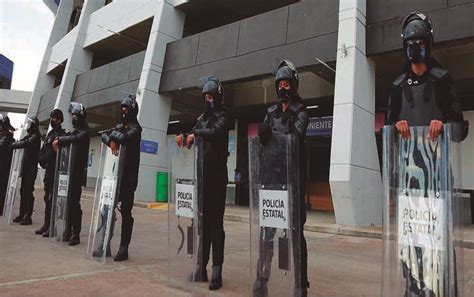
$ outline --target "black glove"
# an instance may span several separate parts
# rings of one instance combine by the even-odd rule
[[[110,136],[106,133],[103,133],[101,137],[101,139],[104,144],[109,145],[110,140]]]

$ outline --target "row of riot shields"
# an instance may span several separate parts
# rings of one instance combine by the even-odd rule
[[[409,139],[403,139],[392,126],[384,127],[383,167],[384,185],[383,226],[383,255],[382,296],[397,297],[451,297],[464,296],[462,283],[463,271],[462,201],[460,193],[461,188],[460,163],[460,127],[454,124],[444,125],[444,131],[435,142],[427,138],[429,127],[411,127]],[[250,296],[297,296],[301,278],[301,199],[298,162],[299,142],[295,136],[288,135],[280,136],[274,135],[268,144],[262,145],[258,137],[249,139],[250,181],[250,237],[251,277]],[[192,274],[201,263],[202,240],[203,193],[203,165],[204,143],[197,137],[194,145],[188,148],[178,147],[172,139],[168,144],[169,169],[168,250],[170,284],[191,291],[196,288]],[[88,247],[88,255],[103,262],[112,235],[115,218],[114,211],[119,195],[125,152],[123,146],[116,156],[106,146],[102,144],[99,162],[99,175],[97,181]],[[51,234],[61,242],[67,236],[67,201],[70,194],[71,172],[73,166],[74,146],[61,148],[58,155],[57,172],[54,194]],[[22,150],[17,150],[14,155],[5,207],[6,220],[10,221],[22,160]]]
[[[297,154],[298,150],[298,142],[295,136],[274,136],[266,146],[262,145],[258,138],[251,138],[249,144],[249,158],[252,162],[250,176],[251,184],[250,227],[251,239],[251,276],[253,284],[250,296],[292,296],[300,286],[295,285],[300,281],[300,236],[301,232],[299,183]],[[192,274],[200,265],[202,242],[202,207],[205,202],[203,195],[202,157],[203,143],[198,137],[192,147],[178,147],[174,140],[170,140],[168,145],[169,163],[169,200],[168,241],[169,281],[171,285],[190,291],[195,291]]]
[[[444,125],[443,132],[435,142],[428,139],[429,127],[411,127],[409,139],[403,139],[393,126],[386,126],[383,131],[384,143],[383,149],[384,159],[383,169],[384,183],[383,228],[383,267],[382,296],[395,297],[403,296],[408,297],[453,297],[464,296],[462,282],[463,272],[462,199],[461,195],[460,152],[461,128],[455,124]]]

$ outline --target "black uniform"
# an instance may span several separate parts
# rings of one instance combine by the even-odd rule
[[[307,246],[303,231],[304,225],[306,221],[306,211],[304,197],[305,197],[306,171],[306,162],[305,141],[306,131],[309,123],[309,119],[307,114],[306,107],[302,102],[300,97],[296,94],[291,99],[287,110],[283,112],[281,103],[274,104],[267,110],[267,114],[264,121],[259,129],[259,136],[264,145],[270,139],[272,135],[278,135],[293,134],[298,137],[298,150],[299,177],[299,191],[300,195],[299,199],[300,211],[299,215],[300,219],[298,231],[301,234],[292,237],[296,239],[299,238],[301,241],[293,245],[301,247],[300,251],[294,251],[294,257],[301,257],[301,279],[295,279],[295,286],[297,289],[302,288],[304,291],[309,285],[307,274]],[[273,241],[273,238],[266,236],[264,240]],[[264,258],[271,263],[272,257],[266,257]],[[268,245],[264,243],[260,245],[263,248]],[[295,263],[299,263],[299,259],[295,259]],[[266,252],[272,253],[271,250]]]
[[[45,169],[45,174],[43,179],[44,187],[44,192],[45,212],[44,223],[43,227],[44,231],[48,230],[50,224],[51,214],[51,206],[54,183],[56,164],[56,158],[57,154],[54,150],[52,146],[52,142],[57,138],[65,134],[65,130],[59,126],[52,128],[48,133],[39,154],[39,163],[42,168]]]
[[[133,229],[134,219],[131,212],[134,204],[134,194],[137,188],[139,168],[140,158],[140,147],[142,127],[141,127],[136,119],[135,120],[126,125],[121,124],[117,125],[116,129],[110,134],[110,140],[114,141],[122,146],[126,147],[126,157],[124,162],[124,166],[122,174],[122,179],[118,201],[121,202],[120,210],[122,218],[121,246],[128,246],[130,243]]]
[[[228,134],[233,122],[225,108],[221,107],[205,113],[200,116],[193,130],[194,136],[203,138],[203,178],[203,236],[201,260],[203,270],[206,267],[209,260],[210,250],[212,244],[212,254],[213,266],[222,266],[224,259],[224,246],[225,236],[223,222],[223,218],[225,209],[226,193],[226,189],[228,181],[227,165],[228,151]]]
[[[31,220],[34,206],[34,184],[37,177],[39,152],[41,143],[41,136],[37,126],[36,125],[28,130],[28,135],[23,138],[19,141],[11,144],[13,149],[24,149],[23,158],[23,163],[21,171],[21,183],[20,196],[21,194],[20,211],[19,215],[14,221],[20,221]]]
[[[0,215],[3,215],[3,210],[5,201],[6,191],[7,189],[10,170],[13,152],[11,145],[14,141],[13,134],[8,131],[4,131],[0,129]]]
[[[462,106],[453,91],[451,78],[446,70],[439,67],[433,66],[430,62],[428,71],[420,77],[415,74],[410,70],[404,72],[393,84],[390,93],[388,108],[388,124],[394,124],[402,120],[406,120],[410,126],[429,126],[432,120],[438,120],[445,123],[450,122],[463,122]]]
[[[89,127],[85,122],[83,122],[76,126],[73,131],[57,138],[60,146],[66,146],[73,143],[76,146],[71,181],[71,192],[69,211],[68,230],[74,235],[79,236],[81,230],[82,220],[82,211],[80,203],[80,199],[82,191],[82,186],[86,186],[87,174],[87,170],[90,140]]]

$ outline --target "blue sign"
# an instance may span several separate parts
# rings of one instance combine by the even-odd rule
[[[158,142],[151,141],[147,140],[141,140],[140,146],[140,150],[141,152],[151,154],[155,154],[155,156],[158,152]]]
[[[306,136],[331,136],[332,132],[333,116],[328,116],[330,117],[311,118],[308,127]]]
[[[234,135],[230,135],[229,137],[228,148],[228,152],[231,154],[235,154],[236,152],[236,136]]]

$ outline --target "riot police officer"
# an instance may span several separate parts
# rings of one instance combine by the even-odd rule
[[[63,112],[59,109],[54,109],[50,114],[50,123],[51,129],[48,133],[40,151],[39,159],[39,163],[42,168],[45,169],[45,173],[43,181],[44,185],[44,195],[45,209],[44,222],[42,227],[35,231],[35,234],[41,234],[45,237],[49,237],[49,228],[51,216],[51,210],[52,194],[54,183],[56,163],[56,153],[52,146],[53,141],[58,137],[64,135],[65,131],[61,125],[64,120]]]
[[[223,218],[225,209],[226,189],[228,181],[227,165],[228,151],[228,134],[233,125],[233,121],[223,104],[224,90],[218,78],[210,75],[205,80],[202,93],[205,105],[204,113],[198,117],[197,122],[189,135],[179,134],[176,138],[178,146],[183,146],[185,140],[189,148],[193,143],[195,137],[201,137],[204,143],[203,162],[203,230],[202,249],[199,256],[197,269],[191,277],[195,281],[208,281],[206,268],[209,260],[210,250],[212,245],[212,275],[209,290],[216,290],[222,287],[222,267],[224,259],[224,247],[225,235],[223,223]]]
[[[300,279],[295,278],[295,286],[298,292],[301,292],[301,296],[307,296],[307,289],[309,285],[307,274],[307,246],[303,231],[303,227],[306,221],[306,212],[304,200],[305,195],[306,171],[305,173],[306,163],[305,140],[306,132],[309,122],[306,107],[298,93],[299,80],[298,73],[294,64],[287,60],[283,60],[278,66],[275,78],[275,87],[278,98],[278,102],[269,107],[265,118],[259,129],[259,137],[262,144],[266,145],[273,135],[295,134],[298,138],[299,144],[298,158],[299,170],[300,214],[299,212],[300,221],[299,236],[294,236],[294,238],[300,238],[302,241],[294,246],[300,246],[301,251],[294,251],[295,258],[301,256],[301,266]],[[253,292],[254,296],[266,296],[268,279],[264,277],[258,277],[255,281],[253,287]]]
[[[11,145],[13,149],[24,149],[23,162],[21,173],[21,187],[20,192],[21,198],[19,215],[12,220],[23,225],[32,225],[32,216],[34,205],[34,185],[37,174],[38,157],[41,143],[41,135],[39,129],[39,121],[35,115],[27,118],[25,127],[27,132],[27,135],[19,141],[15,142]]]
[[[82,221],[82,211],[80,203],[80,199],[82,191],[82,186],[86,185],[90,137],[89,128],[87,122],[87,114],[86,110],[81,103],[71,102],[68,111],[72,118],[72,122],[74,130],[56,138],[53,142],[53,148],[57,151],[62,146],[66,146],[70,144],[76,144],[76,151],[74,164],[72,172],[70,197],[69,198],[69,208],[68,233],[72,234],[68,241],[70,246],[78,245],[80,242],[80,236]]]
[[[134,194],[137,188],[140,158],[140,146],[142,129],[137,119],[139,108],[134,95],[130,95],[121,101],[121,121],[110,134],[106,133],[102,134],[102,141],[109,146],[113,154],[117,155],[120,146],[126,147],[126,152],[118,200],[120,203],[120,211],[122,218],[122,222],[121,239],[118,253],[114,256],[114,261],[121,261],[128,260],[128,247],[131,241],[134,219],[131,212],[134,204]],[[110,245],[108,245],[107,256],[110,254]],[[113,220],[115,223],[115,214]]]
[[[403,138],[410,139],[410,126],[429,126],[428,138],[435,142],[443,130],[443,124],[453,122],[463,123],[461,134],[461,139],[466,138],[468,131],[468,123],[463,121],[462,107],[453,90],[452,81],[448,71],[442,68],[432,56],[434,40],[432,23],[428,17],[420,12],[413,12],[405,17],[402,24],[402,35],[404,56],[406,63],[402,74],[394,81],[389,93],[387,123],[394,126]],[[425,259],[424,250],[420,247],[414,247],[415,253],[414,257],[419,269],[412,269],[413,264],[406,263],[402,260],[403,275],[406,281],[405,296],[434,296],[432,288],[424,283],[423,268],[423,263]]]
[[[8,184],[9,175],[13,153],[11,146],[11,144],[15,141],[13,137],[14,127],[11,126],[10,121],[8,116],[4,114],[0,114],[0,216],[4,215],[3,214],[3,210],[5,201],[6,191]]]
[[[402,29],[403,49],[406,62],[404,72],[394,81],[390,91],[388,107],[388,124],[394,124],[402,137],[406,138],[410,136],[410,126],[429,126],[429,138],[435,140],[443,130],[443,123],[452,122],[463,122],[462,106],[454,94],[451,78],[447,70],[443,69],[432,56],[434,39],[432,23],[427,16],[419,12],[412,12],[404,19]],[[467,124],[464,129],[464,135],[467,131]]]

